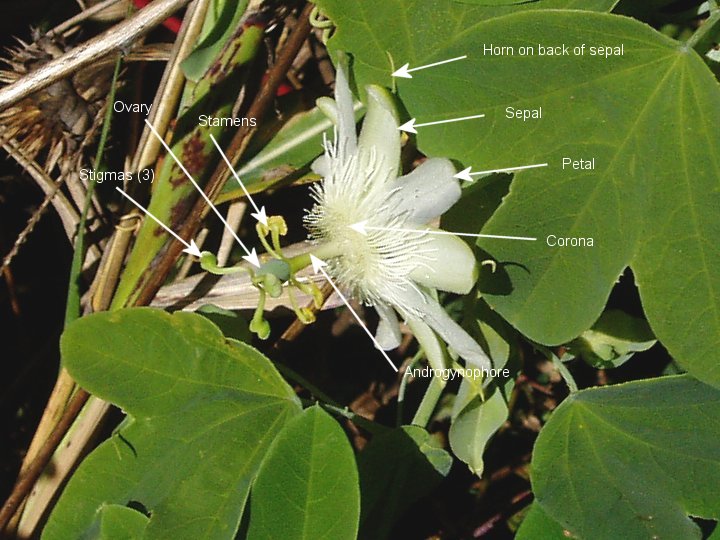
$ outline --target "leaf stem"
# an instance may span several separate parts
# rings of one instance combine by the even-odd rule
[[[712,41],[716,35],[720,21],[720,9],[717,2],[711,2],[711,10],[710,15],[700,26],[686,42],[687,46],[694,49],[700,54],[704,54],[710,48]]]
[[[88,215],[96,185],[95,181],[91,179],[88,184],[84,206],[78,226],[70,272],[65,315],[65,327],[79,317],[81,309],[80,302],[79,278],[84,260],[85,246],[85,232]],[[112,105],[115,97],[122,61],[122,55],[117,56],[109,95],[106,104],[106,109],[103,124],[93,166],[97,169],[103,169],[102,163],[114,110]]]
[[[329,404],[340,407],[339,403],[330,397],[304,377],[283,363],[278,362],[274,362],[276,369],[284,376],[288,379],[301,386],[308,391],[317,399]]]
[[[307,407],[315,405],[318,405],[331,414],[347,419],[372,434],[377,434],[388,429],[386,427],[365,418],[355,413],[346,407],[340,407],[316,400],[301,399],[302,404]]]
[[[412,424],[425,428],[430,422],[431,416],[434,411],[442,393],[445,384],[439,377],[433,376],[420,404],[412,421]]]
[[[404,410],[404,402],[405,394],[408,382],[408,369],[406,369],[402,376],[399,387],[398,396],[396,418],[396,426],[398,427],[402,425],[403,414]],[[410,371],[423,359],[425,355],[423,350],[421,348],[413,357],[408,365]]]
[[[555,367],[556,367],[566,383],[571,393],[575,393],[579,389],[577,384],[569,370],[562,360],[556,355],[551,353],[550,357]]]

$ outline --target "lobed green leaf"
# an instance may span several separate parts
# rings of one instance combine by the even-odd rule
[[[109,505],[142,509],[149,517],[144,538],[231,538],[237,529],[249,491],[267,449],[289,418],[301,412],[295,394],[265,357],[248,345],[224,339],[218,328],[202,316],[185,313],[170,314],[149,308],[136,308],[87,316],[70,325],[60,340],[63,363],[78,383],[92,393],[121,407],[129,416],[118,432],[89,455],[73,476],[53,512],[42,536],[45,540],[75,538],[91,534],[96,526],[96,513]]]
[[[720,448],[717,443],[720,436],[720,391],[688,376],[682,375],[585,390],[573,394],[560,405],[541,432],[535,446],[532,465],[532,483],[537,502],[548,515],[578,537],[588,540],[614,538],[702,538],[700,529],[688,516],[716,519],[720,516],[720,499],[717,488],[720,483]]]

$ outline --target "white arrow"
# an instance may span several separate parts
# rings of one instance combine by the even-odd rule
[[[526,237],[484,234],[461,233],[426,229],[411,229],[368,226],[367,221],[362,221],[348,226],[362,235],[367,235],[367,230],[376,230],[402,232],[424,234],[449,235],[482,238],[489,238],[515,240],[534,241],[538,239],[534,237]]]
[[[151,213],[120,188],[116,187],[119,192],[137,207],[156,222],[159,225],[186,247],[183,251],[184,252],[197,257],[201,257],[201,253],[193,238],[189,244]]]
[[[409,133],[417,133],[416,128],[447,123],[456,122],[472,119],[482,118],[486,115],[483,114],[469,116],[451,119],[430,122],[418,124],[416,124],[416,119],[414,118],[407,122],[401,125],[398,129]]]
[[[312,264],[313,270],[316,274],[321,273],[330,284],[340,298],[348,308],[361,327],[370,338],[375,346],[380,352],[395,372],[399,372],[397,368],[389,357],[385,352],[372,334],[368,329],[345,297],[335,284],[327,273],[324,268],[328,264],[312,254],[310,256]]]
[[[191,175],[165,142],[149,121],[145,118],[145,122],[155,136],[191,182],[218,217],[237,242],[248,255],[241,257],[259,269],[260,263],[255,248],[250,251],[240,239],[235,231],[223,217]]]
[[[467,181],[473,181],[472,176],[479,176],[505,172],[510,172],[534,168],[544,167],[548,166],[548,163],[540,163],[542,164],[537,164],[499,169],[483,171],[472,172],[472,168],[468,167],[454,175],[455,178]]]
[[[400,68],[391,74],[393,77],[412,78],[411,72],[413,72],[448,63],[453,62],[467,58],[467,54],[462,56],[421,66],[413,68],[409,68],[409,63],[407,63]]]
[[[215,145],[223,159],[227,165],[253,207],[255,209],[255,213],[250,213],[253,217],[267,227],[267,217],[265,207],[259,208],[254,201],[233,167],[226,155],[212,134],[210,134],[210,138]]]

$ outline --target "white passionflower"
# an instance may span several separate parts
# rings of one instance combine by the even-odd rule
[[[352,96],[344,70],[340,67],[337,72],[335,101],[325,98],[318,103],[336,124],[334,142],[325,141],[325,152],[312,166],[324,179],[312,189],[316,203],[306,217],[306,223],[312,240],[319,244],[314,253],[327,261],[329,275],[354,298],[376,309],[380,317],[376,340],[386,350],[398,347],[401,336],[396,312],[405,319],[418,338],[430,335],[430,327],[463,359],[478,366],[490,368],[490,361],[476,342],[445,312],[436,299],[437,289],[465,295],[470,291],[477,277],[477,264],[471,249],[458,236],[429,234],[429,223],[447,210],[459,199],[461,191],[452,163],[448,159],[430,158],[407,175],[399,176],[401,141],[397,113],[391,96],[383,87],[367,86],[367,111],[359,138],[356,132]],[[350,227],[358,222],[367,222],[366,235]]]

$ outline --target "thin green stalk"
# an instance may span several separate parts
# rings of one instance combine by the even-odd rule
[[[401,379],[398,392],[398,397],[396,419],[396,426],[399,427],[402,423],[404,408],[404,400],[406,389],[408,382],[408,369],[406,369]],[[415,355],[408,366],[410,371],[423,359],[425,355],[423,350],[421,348]]]
[[[433,376],[422,400],[411,423],[424,428],[429,424],[432,415],[437,405],[445,385],[441,378]]]
[[[286,259],[286,261],[290,266],[291,272],[294,273],[305,268],[311,264],[311,254],[321,259],[324,259],[336,257],[342,254],[342,252],[337,245],[330,243],[326,243],[311,247],[308,251]]]
[[[710,15],[687,41],[687,46],[693,48],[700,54],[704,54],[711,47],[712,43],[718,32],[718,27],[720,24],[720,12],[716,1],[714,7],[711,3],[711,11]]]
[[[574,378],[565,364],[555,354],[551,354],[550,358],[555,366],[556,367],[566,383],[571,393],[574,393],[578,391],[578,386]]]
[[[276,362],[275,365],[279,372],[288,379],[298,384],[310,392],[317,399],[337,407],[341,407],[341,405],[318,388],[304,377],[284,364]]]
[[[88,214],[96,184],[92,178],[88,185],[83,211],[78,225],[78,229],[74,247],[74,252],[70,271],[65,318],[65,326],[80,317],[81,311],[80,299],[81,297],[79,280],[85,253],[85,234]],[[102,169],[102,162],[111,124],[112,116],[114,111],[112,105],[114,100],[122,62],[122,55],[118,55],[116,61],[105,113],[103,124],[94,162],[95,169]]]
[[[378,434],[387,430],[385,426],[376,423],[356,414],[347,408],[340,407],[319,401],[302,399],[301,402],[306,407],[317,405],[333,415],[348,419],[358,426],[361,427],[370,433],[374,435]]]
[[[447,352],[444,345],[430,327],[422,321],[408,318],[407,323],[427,358],[434,375],[419,406],[413,419],[412,423],[424,427],[429,423],[432,414],[439,400],[446,383],[434,373],[447,369]]]
[[[571,393],[577,392],[579,388],[574,378],[565,364],[551,349],[538,343],[530,342],[536,350],[542,354],[552,362],[566,383]],[[575,357],[567,355],[566,362]]]

